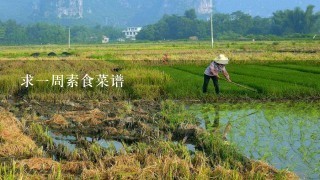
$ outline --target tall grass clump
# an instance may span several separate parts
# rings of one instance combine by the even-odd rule
[[[171,128],[175,128],[182,124],[193,124],[197,123],[197,120],[194,118],[194,114],[186,109],[184,104],[181,103],[177,103],[172,100],[166,100],[161,102],[161,109],[160,113],[164,120],[164,124],[169,126]]]
[[[245,166],[249,163],[249,159],[245,157],[240,153],[238,149],[222,140],[222,138],[212,134],[202,134],[199,138],[201,143],[203,144],[203,148],[209,158],[209,160],[212,166],[219,166],[217,165],[224,166],[229,167],[229,168],[237,170],[244,170]]]
[[[140,67],[134,67],[136,68],[131,68],[123,72],[123,75],[126,80],[126,87],[124,88],[127,93],[134,98],[140,98],[152,100],[153,99],[157,99],[164,95],[165,93],[165,85],[170,84],[171,80],[170,76],[157,70],[144,68]]]
[[[3,180],[12,180],[16,179],[16,174],[15,170],[16,171],[15,167],[10,166],[5,164],[0,164],[0,179]]]
[[[0,163],[0,180],[7,180],[24,179],[22,178],[26,175],[24,171],[24,168],[20,166],[21,167],[17,167],[16,162],[14,161],[9,162],[11,163]]]
[[[49,150],[54,148],[54,145],[52,137],[50,137],[48,133],[48,129],[44,129],[42,125],[36,123],[32,123],[30,126],[29,134],[38,142],[42,145]]]

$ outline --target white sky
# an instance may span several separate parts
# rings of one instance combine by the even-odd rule
[[[240,10],[246,13],[248,13],[254,16],[259,15],[259,16],[268,17],[273,15],[271,14],[277,10],[292,9],[296,7],[300,7],[304,10],[305,10],[307,6],[311,4],[315,6],[315,12],[320,11],[320,0],[215,0],[215,6],[216,11],[224,13],[231,13]]]

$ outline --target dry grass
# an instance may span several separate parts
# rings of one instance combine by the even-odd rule
[[[48,175],[49,179],[61,179],[56,177],[59,173],[61,177],[70,178],[74,176],[82,176],[80,175],[85,173],[83,172],[91,171],[96,168],[92,162],[79,161],[77,162],[61,162],[53,161],[52,159],[48,158],[29,158],[31,159],[26,159],[22,160],[17,163],[17,167],[21,169],[22,168],[25,172],[29,172],[24,174],[22,174],[26,177],[32,177],[32,179],[43,179],[44,176]]]
[[[97,87],[99,74],[103,74],[108,75],[108,85],[111,86],[111,76],[117,73],[111,71],[112,69],[118,66],[117,65],[104,61],[96,61],[92,60],[82,61],[78,60],[70,61],[63,60],[51,61],[24,61],[20,60],[4,61],[0,60],[0,94],[7,97],[11,95],[26,96],[40,100],[51,101],[55,101],[63,99],[69,99],[78,100],[85,97],[89,99],[104,98],[109,97],[110,94],[117,95],[119,90],[118,88],[108,87],[100,88],[102,87]],[[31,74],[34,78],[32,82],[34,86],[30,86],[28,89],[24,89],[21,85],[26,74]],[[64,75],[64,87],[52,86],[53,75]],[[78,76],[78,87],[67,87],[67,77],[72,74]],[[82,78],[87,74],[93,78],[93,88],[82,88],[83,83]],[[37,81],[39,80],[50,80],[47,82]]]
[[[108,179],[119,179],[117,178],[126,179],[169,179],[173,178],[184,179],[189,179],[193,177],[192,172],[192,164],[186,160],[182,159],[175,155],[171,156],[167,155],[163,156],[156,156],[152,154],[147,155],[144,159],[140,159],[139,155],[135,154],[127,154],[129,155],[124,155],[108,158],[104,161],[107,167],[105,175]]]
[[[74,122],[75,121],[79,123],[81,123],[84,125],[89,125],[95,126],[102,123],[102,121],[106,118],[106,114],[98,109],[94,109],[90,111],[70,111],[63,114],[63,116],[67,118],[71,118]]]
[[[55,114],[51,119],[52,120],[47,121],[46,124],[53,126],[57,126],[61,127],[65,128],[63,127],[68,127],[69,123],[68,122],[63,116],[59,114]]]
[[[13,114],[6,111],[2,108],[0,106],[0,137],[2,140],[0,147],[0,157],[12,157],[10,156],[19,157],[26,157],[36,155],[40,153],[34,141],[29,137],[23,134],[19,122],[13,115]]]
[[[38,46],[21,46],[3,47],[0,55],[2,60],[8,60],[17,59],[25,61],[36,60],[50,60],[54,61],[65,60],[71,61],[82,60],[110,60],[143,61],[147,60],[154,61],[162,61],[164,54],[168,55],[168,61],[185,60],[211,60],[218,54],[223,53],[228,55],[233,60],[280,60],[284,59],[299,60],[317,60],[320,54],[320,50],[318,41],[311,41],[307,42],[301,41],[279,41],[276,46],[273,41],[249,42],[216,42],[213,50],[210,46],[210,42],[202,41],[192,43],[184,42],[145,43],[127,44],[90,45],[74,45],[70,51],[74,54],[69,57],[48,57],[46,54],[53,51],[58,53],[68,50],[56,45]],[[31,53],[36,51],[40,52],[41,56],[37,58],[31,57]]]
[[[31,158],[29,159],[25,159],[19,162],[18,166],[22,166],[23,167],[27,170],[31,172],[35,171],[42,172],[49,172],[55,169],[59,169],[58,168],[60,165],[61,164],[57,162],[52,160],[51,158]]]
[[[216,179],[225,179],[240,180],[245,179],[241,174],[241,173],[235,170],[226,169],[226,168],[221,166],[217,166],[213,171],[213,178]]]
[[[103,171],[99,169],[87,169],[83,170],[83,171],[81,175],[81,179],[85,180],[94,179],[94,180],[99,179],[107,179],[107,178],[103,176]]]
[[[277,179],[279,178],[278,176],[286,177],[286,179],[296,180],[300,179],[297,175],[292,172],[285,170],[281,170],[283,171],[278,170],[274,167],[264,162],[260,161],[252,161],[251,164],[251,170],[246,173],[246,176],[249,177],[254,178],[258,176],[262,177],[264,179],[269,179],[269,180],[273,179]]]
[[[84,170],[93,169],[95,168],[93,163],[92,162],[80,161],[78,162],[67,162],[62,164],[62,168],[61,168],[64,173],[79,174],[81,174]]]

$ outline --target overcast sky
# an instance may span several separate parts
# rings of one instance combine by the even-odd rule
[[[296,7],[301,7],[304,11],[307,6],[311,4],[316,6],[314,11],[320,11],[320,0],[215,0],[215,4],[216,8],[215,8],[218,12],[229,13],[239,10],[250,14],[254,16],[258,15],[260,16],[267,17],[271,16],[274,11],[278,10],[289,9],[293,9]]]

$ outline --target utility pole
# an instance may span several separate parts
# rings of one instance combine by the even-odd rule
[[[71,30],[69,26],[68,33],[68,47],[70,50],[71,46]]]
[[[213,15],[211,11],[211,19],[210,17],[211,21],[211,47],[213,48],[214,43],[213,32]]]
[[[213,29],[213,0],[201,0],[200,6],[203,13],[206,14],[210,15],[210,24],[211,26],[210,25],[211,39],[211,47],[212,49],[214,44]]]

